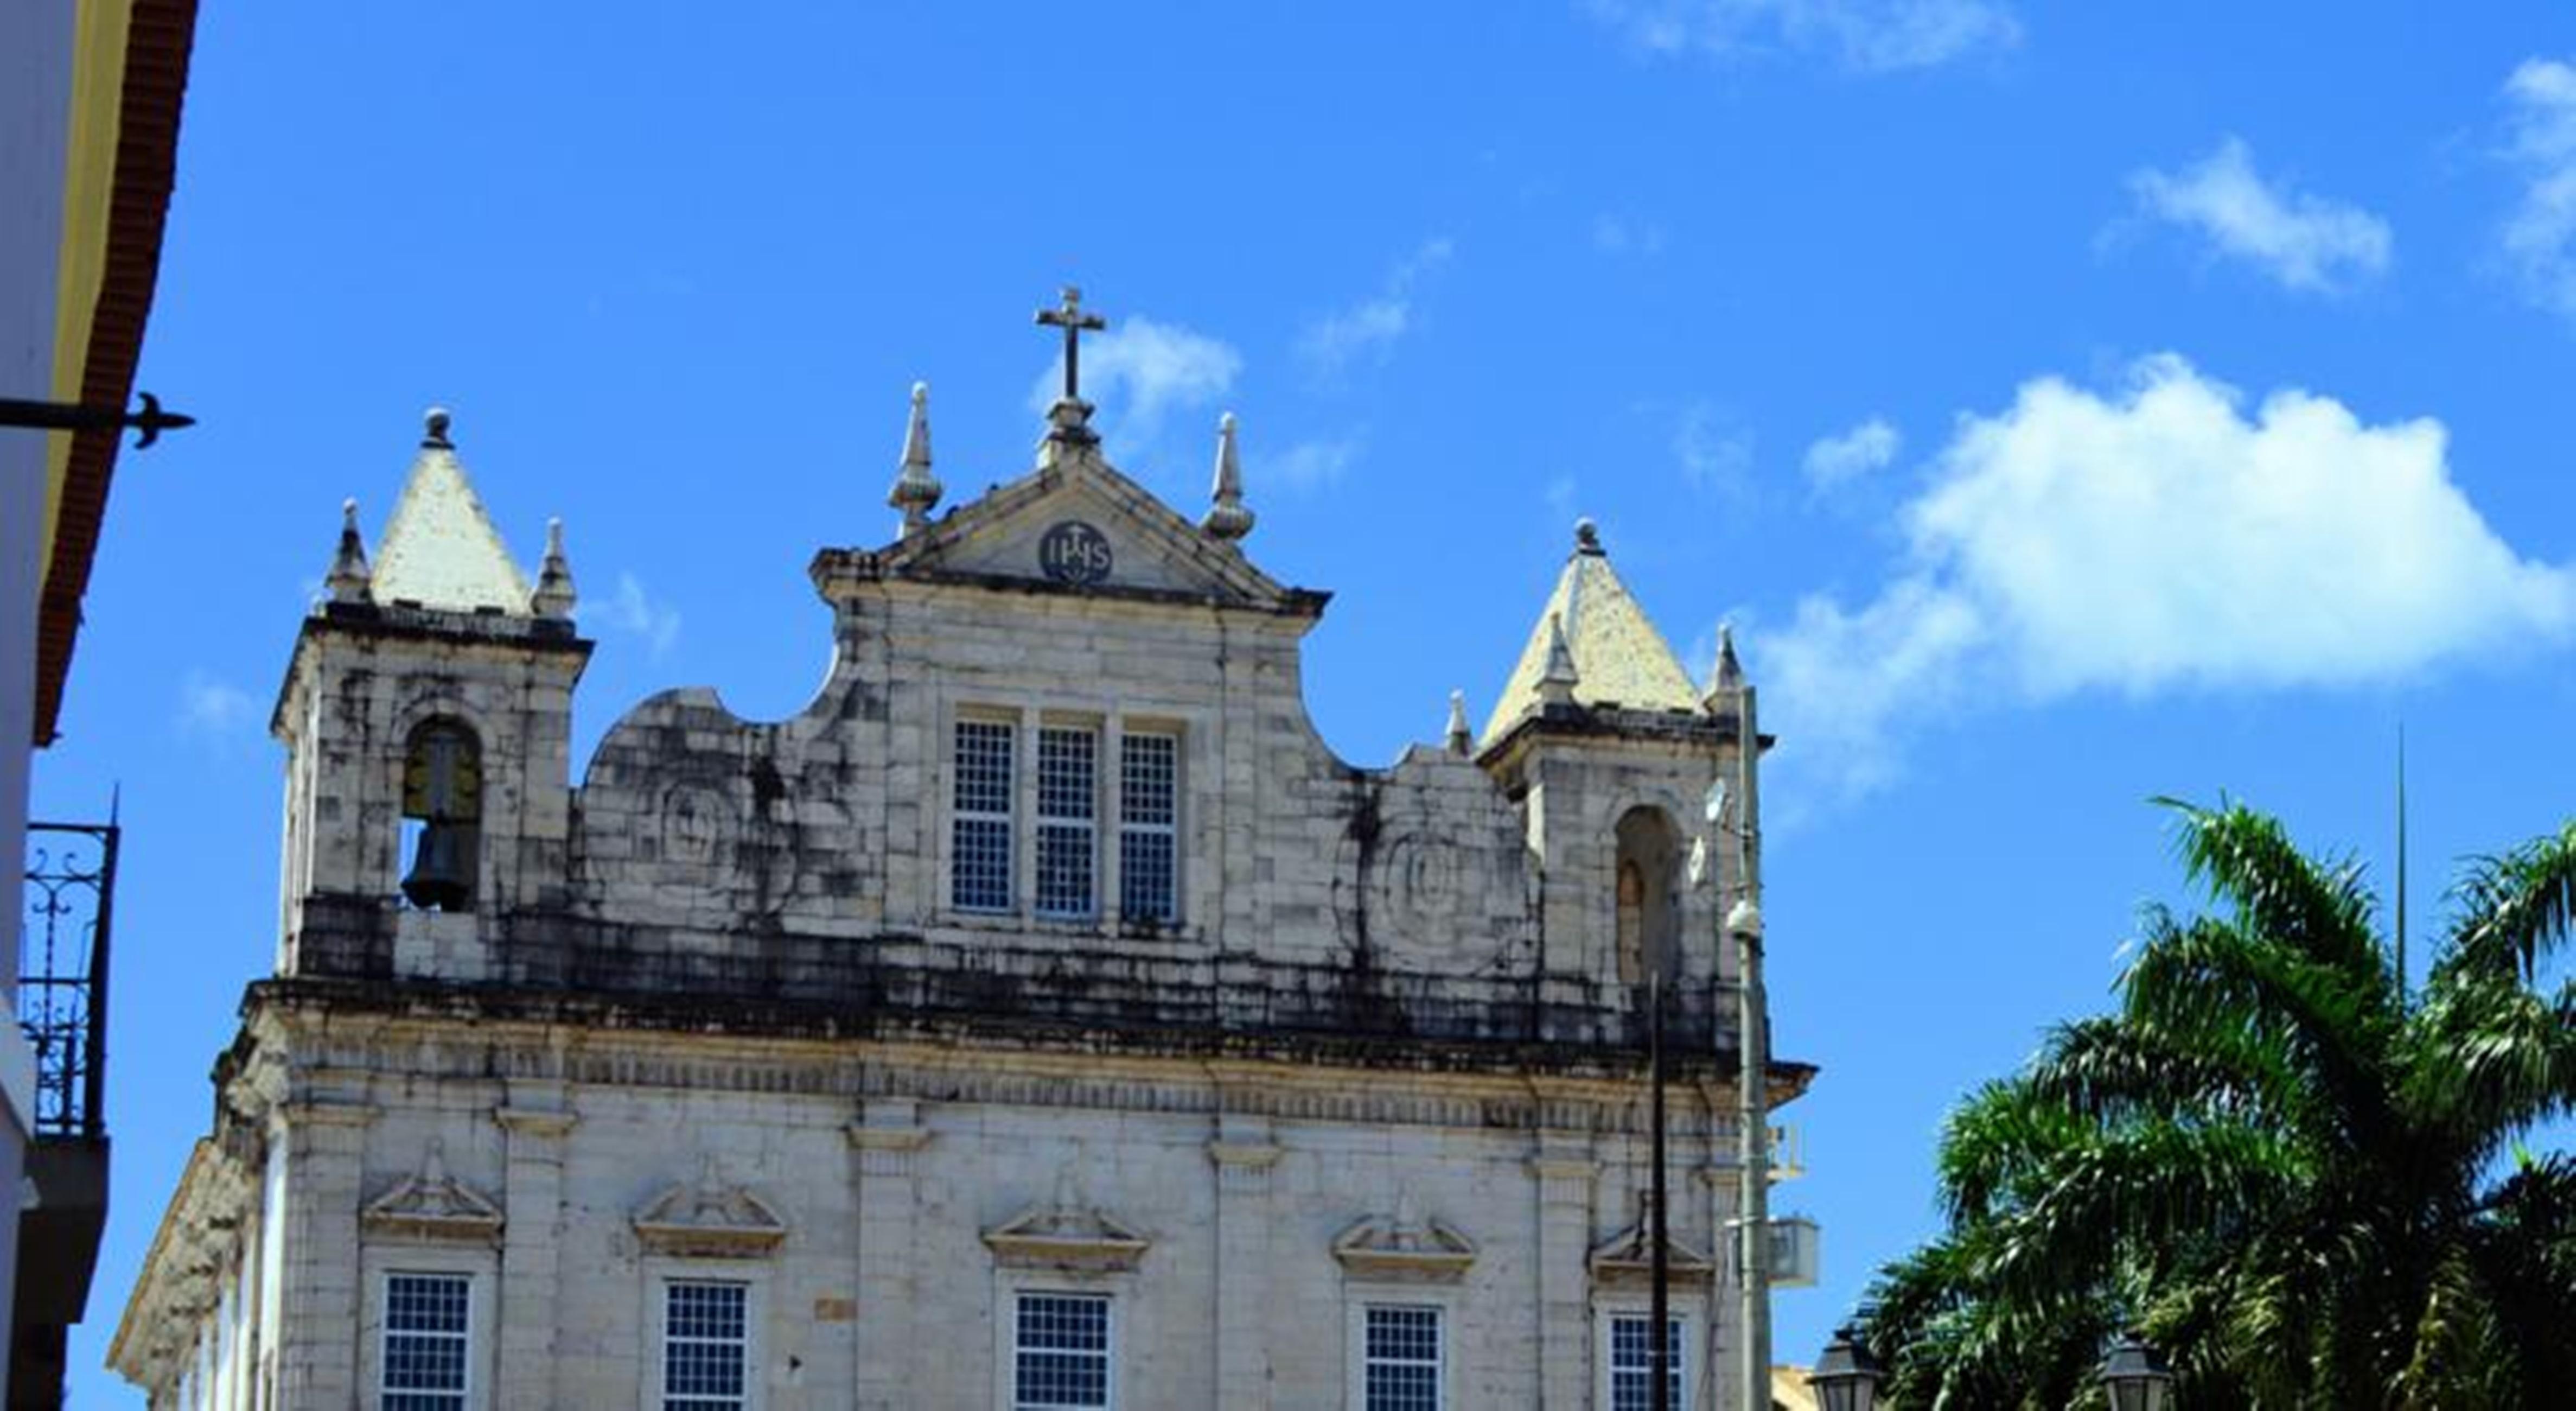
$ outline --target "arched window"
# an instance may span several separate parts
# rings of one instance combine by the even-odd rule
[[[406,748],[402,780],[403,844],[412,861],[400,884],[403,897],[416,909],[458,912],[472,910],[476,889],[482,785],[479,743],[470,729],[454,720],[428,720],[414,729]]]
[[[1643,984],[1651,967],[1659,965],[1668,982],[1679,977],[1678,944],[1680,850],[1677,832],[1662,810],[1642,805],[1627,812],[1617,824],[1616,898],[1617,964],[1622,983]]]

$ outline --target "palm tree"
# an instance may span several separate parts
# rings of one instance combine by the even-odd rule
[[[1890,1398],[1900,1407],[2060,1407],[2100,1403],[2092,1372],[2106,1336],[2137,1328],[2174,1363],[2180,1406],[2515,1408],[2576,1394],[2576,1160],[2522,1149],[2535,1128],[2576,1111],[2576,981],[2544,994],[2542,976],[2576,924],[2576,825],[2469,868],[2425,986],[2411,995],[2370,921],[2376,908],[2356,863],[2305,856],[2274,819],[2233,804],[2210,810],[2163,800],[2177,811],[2185,869],[2212,894],[2217,913],[2185,917],[2150,908],[2114,1013],[2057,1027],[2025,1071],[1976,1091],[1947,1120],[1938,1167],[1946,1233],[1883,1270],[1868,1295],[1868,1342],[1895,1369]]]

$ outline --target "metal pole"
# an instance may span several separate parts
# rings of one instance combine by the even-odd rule
[[[1651,1107],[1651,1209],[1649,1226],[1651,1285],[1649,1342],[1650,1356],[1650,1409],[1664,1411],[1670,1406],[1669,1294],[1665,1083],[1663,955],[1650,953],[1649,994],[1649,1048]]]
[[[105,1137],[104,1104],[113,908],[121,831],[120,823],[112,821],[99,833],[102,850],[91,949],[86,963],[89,984],[83,1102],[84,1135],[99,1139]],[[112,820],[120,810],[112,804]]]
[[[1739,965],[1739,1161],[1738,1240],[1742,1327],[1739,1411],[1769,1411],[1771,1351],[1769,1285],[1767,1070],[1766,1000],[1762,977],[1757,771],[1760,748],[1754,687],[1742,685],[1738,698],[1739,810],[1738,822],[1740,913],[1730,912]]]

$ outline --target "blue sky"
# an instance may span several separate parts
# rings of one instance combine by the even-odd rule
[[[2395,734],[2407,735],[2419,935],[2456,860],[2553,827],[2570,811],[2576,581],[2567,391],[2576,375],[2576,19],[2539,5],[2019,7],[1978,0],[1610,0],[1529,5],[786,8],[718,21],[701,5],[205,8],[162,284],[140,383],[203,424],[122,465],[58,748],[38,760],[39,815],[95,817],[121,781],[128,832],[111,1090],[117,1202],[89,1322],[73,1346],[79,1404],[141,1404],[94,1368],[191,1139],[239,989],[272,959],[280,755],[264,728],[300,611],[327,567],[344,495],[378,528],[433,400],[522,560],[561,514],[599,652],[577,702],[580,749],[651,689],[703,682],[755,717],[792,712],[823,676],[829,620],[802,575],[816,546],[881,542],[910,383],[926,378],[952,504],[1027,468],[1052,347],[1029,313],[1071,279],[1115,322],[1085,363],[1115,460],[1179,507],[1202,504],[1218,412],[1239,412],[1256,560],[1337,599],[1308,648],[1307,690],[1319,727],[1346,759],[1376,765],[1440,730],[1451,688],[1487,710],[1583,515],[1694,667],[1730,619],[1781,744],[1766,780],[1777,1045],[1824,1070],[1796,1110],[1813,1173],[1778,1198],[1825,1224],[1826,1285],[1779,1296],[1781,1355],[1809,1359],[1875,1267],[1930,1230],[1932,1141],[1951,1101],[2027,1056],[2047,1023],[2103,1005],[2139,902],[2182,899],[2154,794],[2247,798],[2387,876]]]

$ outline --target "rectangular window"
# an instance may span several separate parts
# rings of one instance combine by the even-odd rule
[[[1122,736],[1120,770],[1120,883],[1122,916],[1131,920],[1170,922],[1178,917],[1176,861],[1178,736],[1160,733],[1130,733]]]
[[[1104,1295],[1019,1294],[1014,1331],[1014,1411],[1084,1411],[1111,1406],[1110,1351],[1110,1299]]]
[[[466,1407],[470,1336],[470,1281],[465,1275],[395,1274],[385,1278],[380,1411],[461,1411]]]
[[[662,1389],[662,1411],[739,1411],[747,1405],[748,1286],[740,1283],[675,1281],[666,1285]]]
[[[1014,726],[1000,722],[961,719],[955,724],[952,836],[952,904],[960,910],[1001,912],[1011,910],[1014,771]]]
[[[1615,1316],[1610,1324],[1610,1347],[1611,1411],[1652,1411],[1651,1382],[1652,1369],[1651,1318],[1644,1316]],[[1667,1323],[1668,1368],[1666,1411],[1680,1411],[1686,1404],[1684,1321],[1675,1318]]]
[[[1095,913],[1095,822],[1097,810],[1097,733],[1087,728],[1043,727],[1038,734],[1038,767],[1036,912],[1044,917],[1085,918]]]
[[[1443,1357],[1440,1308],[1413,1306],[1369,1306],[1365,1311],[1364,1340],[1364,1411],[1442,1411]]]

